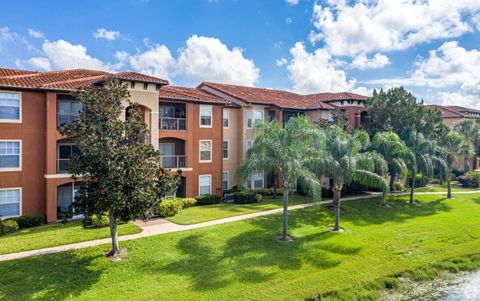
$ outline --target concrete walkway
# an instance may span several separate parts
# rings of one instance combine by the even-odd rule
[[[181,225],[175,224],[164,219],[158,219],[147,222],[135,222],[144,230],[140,233],[122,236],[118,237],[120,241],[132,240],[161,234],[202,228],[222,224],[243,220],[264,216],[281,213],[283,209],[279,208],[268,210],[220,219],[195,224],[187,225]],[[0,261],[13,260],[28,257],[73,250],[112,243],[110,238],[100,239],[65,245],[40,249],[0,255]],[[331,204],[332,200],[330,199],[314,203],[310,203],[290,206],[288,211],[305,208],[315,205]],[[341,201],[351,201],[371,198],[380,196],[382,193],[371,193],[366,195],[342,198]],[[415,195],[426,194],[445,194],[445,192],[419,192]],[[480,191],[470,191],[466,192],[456,192],[453,194],[469,194],[480,193]],[[391,195],[405,195],[408,193],[399,193]]]

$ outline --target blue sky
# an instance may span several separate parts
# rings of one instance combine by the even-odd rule
[[[131,70],[153,74],[170,80],[172,84],[193,86],[204,80],[286,89],[304,93],[347,90],[367,94],[375,88],[385,88],[402,84],[429,103],[453,104],[480,107],[480,0],[443,1],[381,0],[344,1],[340,0],[311,1],[299,0],[232,1],[227,0],[170,1],[124,0],[107,3],[103,1],[14,1],[2,3],[3,11],[10,11],[0,19],[0,66],[36,70],[52,70],[70,68],[92,68],[110,71]]]

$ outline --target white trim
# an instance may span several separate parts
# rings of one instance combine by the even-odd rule
[[[228,141],[227,139],[222,141],[222,156],[223,160],[229,160],[230,148],[229,139]],[[224,143],[227,142],[227,157],[224,157]]]
[[[22,140],[14,139],[1,139],[0,142],[19,142],[19,167],[15,167],[13,168],[9,167],[5,168],[0,168],[0,172],[9,172],[22,171]]]
[[[229,129],[230,127],[230,126],[229,109],[223,109],[222,124],[222,125],[224,129]],[[225,112],[227,116],[226,120],[227,118],[227,124],[226,128],[224,124],[225,116]]]
[[[212,192],[212,175],[210,174],[202,174],[204,175],[199,175],[198,178],[198,194],[201,195],[200,193],[201,191],[201,185],[200,185],[201,183],[200,178],[202,177],[206,177],[208,176],[210,180],[209,189],[208,195],[209,194],[213,193]]]
[[[6,93],[15,94],[19,94],[19,119],[0,119],[0,123],[22,123],[22,92],[13,91],[1,90],[0,89],[0,93]]]
[[[193,171],[193,168],[170,168],[172,169],[167,169],[171,171],[171,172],[175,172],[179,170],[184,171]]]
[[[199,108],[199,127],[202,128],[212,128],[213,120],[213,106],[211,105],[200,105]],[[210,125],[202,125],[201,122],[202,121],[201,118],[202,107],[206,107],[209,108],[210,112]]]
[[[223,171],[222,174],[222,191],[224,188],[223,187],[223,177],[226,172],[227,175],[227,188],[225,188],[225,189],[229,189],[230,185],[229,176],[229,171]]]
[[[212,140],[199,140],[199,163],[212,163],[213,157],[213,144]],[[208,160],[202,160],[201,157],[201,145],[202,141],[209,141],[210,143],[210,159]]]
[[[0,188],[0,191],[5,190],[19,190],[19,215],[7,216],[1,216],[0,219],[12,218],[15,217],[22,216],[22,210],[23,198],[22,187],[12,187],[10,188]]]
[[[68,178],[72,178],[73,175],[71,174],[46,174],[43,176],[47,179],[51,179]]]

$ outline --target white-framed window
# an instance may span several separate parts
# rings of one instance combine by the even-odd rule
[[[211,194],[211,175],[199,175],[199,195],[210,194]]]
[[[255,125],[262,122],[264,118],[264,111],[262,110],[254,110],[253,116],[254,121],[254,125]]]
[[[0,140],[0,171],[17,171],[21,170],[21,140]]]
[[[228,109],[224,109],[223,112],[223,127],[225,128],[229,128],[229,111]]]
[[[20,216],[22,213],[21,207],[22,195],[22,188],[0,188],[0,217],[1,219]]]
[[[212,106],[210,105],[200,105],[199,115],[200,123],[200,127],[203,128],[211,128],[212,126]]]
[[[229,142],[228,140],[224,140],[223,143],[222,149],[223,153],[223,159],[229,159]]]
[[[0,122],[13,123],[21,123],[21,93],[17,92],[12,92],[0,91]]]
[[[254,172],[253,175],[248,178],[247,177],[246,185],[248,189],[263,189],[264,187],[264,176],[263,172]]]
[[[78,101],[71,99],[57,99],[57,127],[65,126],[70,124],[79,119],[80,113],[83,109],[83,104]]]
[[[255,141],[251,140],[246,140],[246,145],[245,149],[247,153],[248,151],[249,150],[253,147],[253,142]]]
[[[229,187],[229,172],[227,171],[223,171],[222,176],[222,188],[223,190],[227,190]]]
[[[246,113],[247,123],[247,128],[252,128],[252,111],[248,110]]]
[[[200,163],[208,163],[212,162],[212,140],[200,140],[199,143],[199,149]]]

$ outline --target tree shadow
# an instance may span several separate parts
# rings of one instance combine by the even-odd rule
[[[11,300],[61,300],[78,295],[87,290],[100,279],[101,270],[90,268],[93,260],[101,255],[89,257],[81,257],[76,255],[72,252],[63,252],[58,253],[32,257],[16,260],[0,262],[0,274],[2,275],[0,283],[0,299]]]

